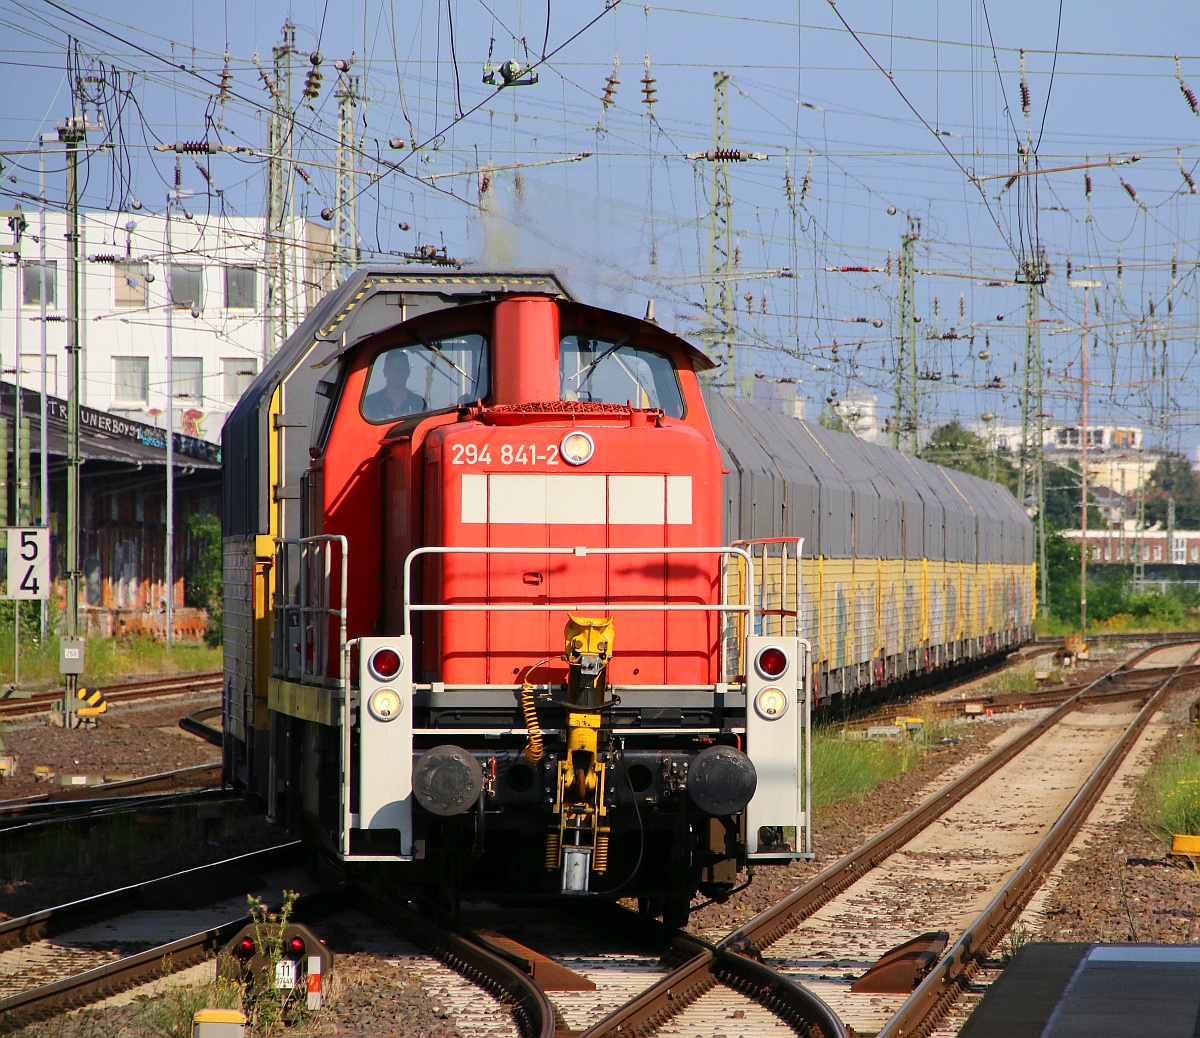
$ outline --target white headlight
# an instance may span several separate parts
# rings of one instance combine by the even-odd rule
[[[754,704],[756,712],[765,719],[770,720],[779,718],[787,711],[789,703],[787,694],[780,688],[773,686],[768,686],[760,691],[756,696]]]
[[[593,456],[595,448],[593,440],[588,434],[577,431],[573,431],[564,437],[560,445],[560,454],[567,463],[578,466],[587,462]]]
[[[402,703],[401,695],[392,688],[384,687],[374,691],[368,699],[368,709],[372,717],[379,721],[385,722],[392,720],[400,714]]]

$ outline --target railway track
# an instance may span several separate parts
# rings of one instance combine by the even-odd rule
[[[222,673],[218,671],[208,671],[164,678],[160,676],[143,680],[136,680],[99,687],[109,702],[117,702],[185,694],[219,692],[222,687]],[[62,689],[48,692],[36,693],[29,698],[0,698],[0,718],[10,718],[33,715],[49,711],[57,700],[61,700],[64,693]]]
[[[713,943],[682,933],[672,934],[616,906],[603,906],[590,923],[583,903],[568,921],[543,926],[544,911],[526,913],[536,924],[513,925],[512,914],[485,907],[469,909],[462,933],[444,931],[405,906],[384,902],[359,890],[335,906],[388,926],[432,960],[412,952],[413,969],[429,973],[456,1015],[463,1035],[495,1035],[497,1015],[510,1014],[513,1033],[532,1038],[626,1038],[656,1033],[766,1035],[785,1033],[840,1036],[856,1031],[878,1032],[882,1038],[930,1034],[963,993],[1071,839],[1173,682],[1197,675],[1188,658],[1156,671],[1144,665],[1160,648],[1149,649],[1090,683],[866,844],[745,925]],[[937,851],[917,844],[936,822],[958,833],[978,825],[972,795],[994,798],[988,783],[1013,784],[1012,771],[1041,743],[1044,758],[1023,765],[1027,772],[1045,772],[1048,759],[1063,755],[1052,739],[1065,723],[1075,723],[1069,744],[1086,757],[1085,741],[1100,762],[1055,821],[1026,820],[1031,852],[1013,856],[995,890],[970,889],[960,869],[947,888],[927,891],[929,903],[949,904],[956,921],[944,952],[910,995],[852,995],[843,969],[857,976],[875,955],[870,936],[892,943],[895,931],[911,937],[918,922],[905,915],[877,928],[854,900],[856,886],[881,874],[900,876],[896,855],[927,859]],[[168,944],[87,969],[79,984],[64,977],[41,994],[22,992],[20,1007],[0,999],[0,1014],[12,1011],[24,1019],[97,995],[107,986],[127,986],[150,979]],[[179,962],[203,959],[245,916],[241,914],[175,941],[170,952]],[[541,982],[546,961],[582,978],[591,990],[550,991]],[[849,912],[855,920],[860,945],[850,953],[835,943],[836,916]],[[1127,705],[1120,723],[1096,721],[1135,696],[1146,699],[1144,706]],[[0,925],[0,949],[9,925],[38,937],[37,919]],[[447,968],[466,978],[457,997],[445,981]],[[955,867],[942,852],[940,870],[951,874]],[[479,987],[496,999],[480,1008]],[[981,832],[977,847],[991,843],[991,835]],[[855,1017],[855,999],[868,1006]],[[55,928],[70,921],[55,914]],[[983,911],[969,910],[983,897]],[[945,896],[958,883],[957,899]]]
[[[1013,782],[1011,765],[1026,760],[1025,768],[1051,780],[1043,785],[1062,784],[1063,776],[1049,776],[1049,761],[1062,751],[1047,741],[1042,759],[1028,764],[1028,752],[1086,704],[1086,692],[1110,678],[1137,673],[1137,664],[1161,649],[1150,649],[1098,679],[987,757],[863,846],[718,943],[719,950],[762,960],[823,994],[854,1029],[892,1038],[929,1033],[959,997],[1061,853],[1184,665],[1164,675],[1140,710],[1131,710],[1118,738],[1104,739],[1092,732],[1093,755],[1100,761],[1085,781],[1069,787],[1080,791],[1044,824],[1032,817],[1010,824],[1029,846],[1019,854],[991,855],[997,836],[983,827],[991,807],[977,804],[981,797],[994,807],[1002,787]],[[890,947],[924,932],[949,928],[951,944],[911,995],[849,992],[850,982]],[[939,819],[951,838],[941,845],[926,834]],[[939,905],[945,925],[934,925],[931,914],[917,909]],[[1064,744],[1079,748],[1079,729]],[[978,913],[972,907],[982,899],[986,907]],[[920,875],[941,877],[922,884]],[[951,846],[967,852],[955,859]]]
[[[177,969],[205,961],[247,921],[246,898],[248,891],[275,900],[284,887],[310,893],[297,905],[300,912],[317,910],[320,901],[299,863],[301,844],[289,843],[0,922],[0,1033],[27,1023],[161,977],[167,957]]]

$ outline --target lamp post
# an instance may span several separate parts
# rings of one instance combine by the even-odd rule
[[[1088,420],[1088,290],[1101,288],[1102,282],[1095,280],[1072,279],[1068,282],[1070,287],[1083,289],[1082,355],[1081,374],[1081,419],[1080,423],[1081,441],[1081,574],[1080,601],[1080,635],[1086,638],[1087,608],[1087,594],[1086,590],[1087,570],[1088,496],[1087,454]]]
[[[172,204],[193,196],[193,191],[177,187],[167,193],[166,221],[165,278],[167,292],[166,323],[166,372],[167,420],[165,453],[166,465],[166,527],[164,556],[165,594],[165,633],[168,646],[174,646],[173,615],[173,599],[174,499],[173,448],[174,426],[173,333],[175,302],[171,275],[173,259],[171,224]],[[176,179],[178,184],[179,173],[177,164]]]

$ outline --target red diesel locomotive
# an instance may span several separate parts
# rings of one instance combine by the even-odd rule
[[[706,357],[656,324],[577,302],[553,275],[362,270],[318,305],[248,390],[225,425],[225,763],[228,780],[264,801],[268,814],[353,869],[429,890],[450,905],[464,893],[631,896],[678,924],[697,890],[720,898],[747,863],[810,854],[808,738],[812,701],[874,694],[1006,652],[1031,635],[1032,533],[1029,520],[1003,488],[700,390]]]

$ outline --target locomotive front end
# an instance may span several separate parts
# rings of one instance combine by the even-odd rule
[[[688,344],[655,325],[549,296],[515,295],[411,321],[343,354],[330,412],[309,472],[309,535],[294,547],[309,597],[284,621],[334,645],[337,651],[300,650],[299,666],[321,678],[330,695],[328,731],[284,723],[289,735],[309,738],[296,751],[289,811],[348,863],[395,863],[405,875],[445,890],[637,897],[677,920],[698,888],[717,896],[732,888],[747,861],[806,854],[807,650],[785,588],[797,575],[794,539],[757,556],[752,545],[723,545],[722,457],[708,420],[696,373],[709,363]],[[775,603],[756,600],[754,567],[769,566],[782,594]],[[279,705],[306,680],[281,674]]]

